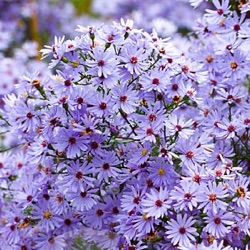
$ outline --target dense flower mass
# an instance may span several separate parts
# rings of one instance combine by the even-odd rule
[[[250,23],[247,17],[247,3],[242,3],[236,11],[227,0],[213,0],[213,9],[208,9],[189,38],[161,38],[155,30],[151,35],[143,30],[133,28],[133,21],[121,19],[121,23],[104,24],[94,27],[78,26],[79,35],[70,41],[62,37],[55,37],[54,44],[41,50],[43,58],[50,58],[49,69],[42,74],[36,71],[28,73],[16,85],[16,93],[4,96],[4,107],[1,111],[0,121],[5,133],[16,139],[0,155],[0,216],[0,240],[2,249],[46,249],[50,250],[77,249],[84,241],[95,244],[102,249],[247,249],[250,238],[250,193],[249,189],[250,139],[250,98],[250,55]],[[202,1],[191,0],[191,4],[196,8]]]

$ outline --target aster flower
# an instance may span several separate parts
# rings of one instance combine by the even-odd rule
[[[133,75],[134,74],[138,75],[143,72],[142,71],[147,69],[148,65],[146,62],[142,62],[149,56],[143,48],[138,48],[132,44],[128,44],[122,49],[121,56],[121,62],[124,63],[124,67],[129,71],[129,73]]]
[[[146,74],[141,76],[140,81],[142,85],[142,89],[148,92],[154,90],[161,93],[165,90],[167,86],[170,82],[169,76],[167,72],[162,70],[162,71],[155,70],[150,73],[151,74]]]
[[[225,211],[227,207],[227,203],[222,200],[222,199],[227,197],[228,195],[228,191],[223,184],[219,183],[217,186],[215,182],[209,182],[208,185],[203,184],[200,189],[200,191],[197,195],[197,199],[200,204],[198,208],[204,208],[204,212],[211,210],[215,213],[220,209],[223,211]]]
[[[225,236],[229,231],[229,227],[234,224],[233,216],[232,213],[228,212],[225,213],[225,212],[219,209],[215,212],[212,211],[214,210],[208,210],[207,215],[208,215],[205,219],[205,220],[207,224],[204,230],[210,233],[216,237],[220,238]]]
[[[163,160],[159,159],[158,159],[155,161],[150,162],[150,166],[148,169],[149,173],[148,178],[151,179],[154,185],[154,186],[159,187],[157,186],[162,186],[170,188],[170,187],[174,186],[175,183],[177,179],[177,176],[175,172],[174,171],[173,166],[169,164]]]
[[[122,109],[125,113],[130,114],[134,112],[137,106],[138,100],[137,94],[135,90],[134,92],[127,84],[123,84],[117,86],[111,90],[112,95],[111,103],[109,103],[113,106],[113,110],[116,112]]]
[[[192,119],[186,120],[183,115],[178,116],[174,114],[170,114],[168,118],[164,122],[164,124],[166,128],[166,135],[168,135],[168,136],[177,134],[180,137],[186,139],[190,137],[194,132],[195,131],[191,129],[191,125],[192,125],[193,121]]]
[[[151,189],[151,191],[150,193],[146,193],[146,199],[145,197],[142,201],[142,212],[147,214],[147,216],[150,216],[155,218],[156,219],[163,217],[167,213],[167,209],[170,208],[170,203],[169,197],[168,190],[161,187],[160,186],[160,190],[158,191],[155,189]]]
[[[115,54],[110,52],[109,53],[105,52],[99,47],[98,46],[92,49],[93,56],[92,54],[94,60],[89,60],[86,62],[89,67],[91,67],[91,69],[89,69],[89,73],[96,75],[100,77],[102,76],[105,78],[112,73],[112,69],[114,64],[115,64]]]
[[[171,242],[176,245],[177,244],[180,246],[185,246],[189,244],[191,239],[191,241],[195,241],[195,236],[197,236],[196,228],[191,226],[193,226],[195,222],[193,216],[187,217],[187,213],[186,215],[185,213],[183,217],[181,214],[177,214],[177,216],[176,220],[172,219],[170,220],[165,228],[167,229],[166,234],[168,235],[167,238],[171,239]]]
[[[73,207],[82,212],[85,211],[89,210],[95,205],[96,205],[99,200],[99,196],[95,193],[97,193],[97,188],[93,188],[86,185],[84,185],[83,188],[82,188],[76,192],[72,192],[72,191],[66,193],[65,196],[67,200],[70,200]]]
[[[66,151],[66,154],[68,158],[72,158],[76,156],[80,156],[82,152],[83,151],[87,149],[87,145],[85,144],[89,141],[84,137],[79,135],[80,134],[73,131],[71,130],[73,129],[61,129],[61,131],[59,135],[55,138],[55,142],[52,146],[60,152],[62,152]]]
[[[36,238],[35,240],[36,244],[36,247],[40,249],[49,250],[62,250],[66,249],[67,245],[65,241],[65,239],[64,235],[54,235],[50,233],[48,234],[44,234],[40,233]]]
[[[170,199],[174,201],[174,207],[179,210],[188,210],[192,211],[193,209],[197,207],[198,203],[197,199],[197,195],[199,192],[199,185],[198,185],[194,182],[193,182],[186,180],[182,180],[180,183],[180,187],[175,185],[174,190],[171,191],[170,195]]]
[[[118,166],[121,163],[117,157],[116,158],[115,152],[109,151],[102,151],[102,154],[100,155],[95,155],[90,164],[90,168],[92,168],[97,175],[97,179],[100,181],[104,180],[107,182],[108,182],[110,177],[116,178],[121,172]]]

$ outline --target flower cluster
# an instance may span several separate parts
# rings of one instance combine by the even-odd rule
[[[233,248],[246,249],[249,243],[250,231],[250,209],[249,172],[250,138],[249,85],[250,59],[249,55],[250,25],[245,13],[233,11],[227,0],[221,1],[213,0],[214,8],[206,11],[189,40],[185,40],[187,49],[178,50],[177,39],[173,42],[168,38],[160,38],[155,31],[151,34],[134,28],[131,20],[95,27],[78,26],[79,36],[67,41],[64,37],[56,37],[53,45],[41,50],[43,58],[51,58],[49,66],[53,73],[45,76],[36,72],[25,76],[17,85],[16,94],[5,95],[5,105],[1,115],[1,125],[7,125],[7,132],[14,137],[16,144],[9,150],[0,154],[1,195],[0,200],[0,240],[2,249],[35,249],[62,250],[76,247],[80,239],[97,244],[102,249],[229,249]]]

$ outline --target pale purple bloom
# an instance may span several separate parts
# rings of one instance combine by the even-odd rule
[[[234,224],[233,214],[229,212],[224,212],[224,211],[219,209],[215,212],[212,211],[214,210],[208,210],[206,219],[205,220],[207,224],[204,230],[210,233],[214,236],[220,238],[225,236],[229,231],[230,226]]]
[[[167,238],[171,239],[171,242],[176,245],[178,244],[180,246],[185,246],[189,244],[191,239],[191,241],[195,241],[195,236],[197,236],[196,228],[194,227],[193,226],[196,221],[195,221],[193,217],[186,214],[185,213],[183,217],[181,214],[177,214],[177,216],[176,220],[172,219],[170,220],[165,228],[167,229],[166,234],[168,235]]]
[[[169,193],[168,189],[163,189],[165,188],[160,187],[159,191],[155,189],[151,189],[151,191],[150,193],[146,193],[146,199],[145,197],[142,201],[142,212],[147,214],[147,216],[150,216],[155,218],[156,219],[164,217],[167,213],[167,210],[168,208],[169,210],[171,201],[169,199]]]

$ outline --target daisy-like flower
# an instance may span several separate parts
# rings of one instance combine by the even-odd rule
[[[65,241],[65,236],[63,235],[52,235],[51,233],[47,235],[45,234],[39,234],[37,238],[35,240],[36,244],[36,248],[38,249],[51,250],[62,250],[66,249],[67,245]]]
[[[187,180],[182,180],[180,183],[180,188],[179,186],[175,186],[175,189],[171,191],[170,198],[175,201],[174,207],[180,210],[188,210],[188,208],[191,212],[193,209],[194,208],[196,208],[198,203],[197,200],[197,196],[200,187],[194,182]]]
[[[208,212],[206,211],[211,210],[215,213],[220,209],[224,211],[225,211],[227,207],[227,203],[225,203],[222,199],[227,197],[228,195],[228,191],[220,182],[218,185],[214,182],[209,182],[208,185],[204,184],[200,187],[200,191],[197,195],[197,199],[200,204],[198,208],[198,209],[203,208],[204,208],[204,212]]]
[[[116,152],[108,151],[104,151],[102,155],[101,156],[97,155],[93,158],[91,163],[90,164],[90,168],[91,166],[93,170],[94,168],[94,172],[97,173],[97,179],[101,181],[102,180],[106,180],[104,181],[108,182],[110,177],[116,178],[121,172],[119,168],[116,166],[120,164],[120,162],[115,153]]]
[[[169,191],[168,189],[163,189],[165,188],[160,187],[159,191],[155,189],[151,189],[151,193],[146,193],[146,199],[145,197],[142,201],[142,212],[147,214],[147,216],[151,216],[157,219],[164,216],[167,212],[167,209],[170,208]]]
[[[168,118],[164,122],[164,124],[166,128],[166,135],[168,135],[168,136],[177,134],[178,136],[182,138],[187,139],[194,133],[194,130],[190,128],[193,123],[193,121],[192,119],[186,120],[183,115],[178,116],[174,114],[170,114]]]
[[[112,89],[111,94],[112,97],[110,105],[112,105],[115,112],[119,111],[119,109],[122,109],[125,113],[130,114],[134,112],[136,108],[138,101],[137,93],[131,89],[129,88],[127,84],[122,84]]]
[[[66,154],[68,158],[73,158],[76,156],[80,156],[82,152],[83,151],[87,149],[87,145],[86,144],[87,140],[83,136],[79,136],[79,134],[71,130],[73,129],[62,129],[60,132],[60,133],[56,138],[55,144],[52,146],[60,152],[66,151]]]
[[[168,234],[167,238],[171,239],[171,241],[174,245],[178,244],[180,246],[185,246],[189,244],[191,239],[191,241],[195,241],[195,236],[197,236],[196,228],[192,227],[195,222],[194,218],[191,216],[187,217],[189,216],[186,214],[184,214],[183,218],[181,214],[177,214],[177,219],[171,219],[168,223],[166,227],[167,231],[166,232],[167,236]]]
[[[205,219],[207,226],[203,229],[214,236],[219,238],[224,237],[228,232],[229,234],[229,227],[227,226],[230,226],[234,224],[233,217],[232,213],[228,212],[225,212],[219,209],[218,211],[214,212],[212,211],[214,210],[210,210],[207,212],[207,216]]]
[[[151,179],[155,187],[156,186],[166,186],[168,187],[173,185],[177,178],[177,176],[174,170],[173,171],[173,166],[160,159],[161,160],[152,161],[154,162],[150,163],[150,167],[148,168],[149,174],[148,178]]]
[[[93,56],[95,60],[90,60],[86,61],[87,65],[91,67],[91,68],[89,71],[90,73],[95,74],[100,77],[102,76],[106,78],[107,76],[111,74],[115,63],[115,57],[114,53],[109,53],[102,51],[99,47],[95,47],[94,49],[93,47]]]
[[[149,92],[150,91],[154,90],[159,92],[162,93],[163,93],[170,81],[168,74],[166,71],[161,71],[155,70],[150,73],[151,74],[146,74],[141,77],[140,81],[142,85],[142,89]]]
[[[143,48],[138,48],[135,46],[131,44],[130,44],[126,46],[125,47],[122,51],[121,58],[122,63],[125,63],[125,67],[131,74],[135,74],[134,73],[138,75],[144,70],[148,67],[147,63],[143,62],[147,57],[148,55]]]

